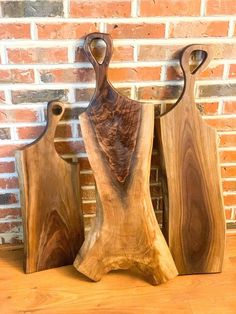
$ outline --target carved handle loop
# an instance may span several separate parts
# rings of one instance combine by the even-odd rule
[[[210,46],[197,44],[195,45],[191,45],[185,48],[182,54],[180,62],[181,64],[182,69],[184,73],[184,75],[188,80],[190,77],[194,77],[205,69],[206,69],[208,65],[212,58],[212,56],[213,54],[211,49]],[[204,60],[195,68],[193,72],[190,71],[189,62],[191,55],[194,51],[202,51],[206,53],[206,56]]]
[[[94,67],[96,71],[96,68],[106,67],[107,68],[109,64],[112,54],[112,42],[111,37],[109,34],[96,32],[94,33],[88,34],[85,38],[85,40],[83,48],[87,57]],[[99,63],[97,60],[94,56],[91,50],[91,44],[93,40],[102,40],[105,42],[106,46],[106,51],[104,59],[102,63]]]

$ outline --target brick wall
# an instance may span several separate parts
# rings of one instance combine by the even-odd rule
[[[49,1],[0,1],[0,40],[0,124],[0,243],[12,243],[22,241],[22,229],[18,183],[15,166],[14,151],[37,138],[43,131],[46,119],[45,110],[47,101],[57,98],[66,99],[69,104],[65,114],[57,129],[55,143],[58,153],[65,158],[71,158],[74,154],[80,157],[82,167],[81,171],[83,206],[87,229],[95,215],[94,180],[85,154],[77,115],[87,106],[94,87],[94,75],[91,67],[81,53],[82,38],[85,34],[95,31],[109,32],[114,39],[114,53],[109,74],[111,80],[120,91],[131,98],[153,102],[162,106],[174,103],[182,89],[182,75],[177,58],[182,47],[192,43],[206,43],[214,45],[214,59],[207,70],[199,77],[196,90],[196,101],[205,121],[217,129],[219,136],[219,147],[226,216],[229,229],[235,227],[236,217],[236,26],[236,0],[131,0],[107,1],[59,0]],[[154,145],[154,151],[151,175],[151,190],[153,202],[160,224],[162,215],[162,201],[160,185],[157,181],[156,149]]]

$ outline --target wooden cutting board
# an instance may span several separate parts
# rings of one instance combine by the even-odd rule
[[[200,45],[191,45],[183,51],[181,62],[185,83],[182,95],[174,108],[169,112],[158,119],[157,132],[160,144],[161,153],[163,185],[166,189],[164,226],[167,239],[178,270],[180,274],[208,273],[221,272],[225,243],[225,223],[217,147],[217,138],[216,131],[207,125],[203,120],[194,102],[194,87],[196,76],[199,72],[206,68],[212,57],[212,52],[208,46]],[[190,71],[189,62],[191,55],[195,51],[205,51],[206,59],[192,72]]]
[[[154,284],[162,283],[176,276],[177,271],[168,247],[157,223],[151,201],[149,189],[149,180],[154,124],[154,107],[150,105],[142,105],[119,94],[111,85],[107,78],[107,71],[112,52],[112,43],[109,34],[93,33],[86,37],[84,47],[85,53],[93,65],[96,75],[96,90],[88,108],[80,117],[82,133],[89,160],[95,177],[97,190],[97,214],[95,222],[86,239],[74,263],[75,267],[82,273],[94,281],[100,280],[104,274],[112,270],[134,268],[139,270]],[[106,44],[106,53],[103,62],[98,63],[90,49],[90,45],[97,39],[103,40]]]
[[[64,111],[64,105],[60,102],[51,102],[48,106],[48,120],[46,129],[40,138],[30,145],[16,153],[17,168],[19,177],[24,233],[24,268],[26,273],[30,273],[69,264],[73,264],[74,259],[84,240],[84,234],[81,207],[79,172],[79,164],[69,164],[58,156],[54,146],[54,136],[57,124],[62,116]]]

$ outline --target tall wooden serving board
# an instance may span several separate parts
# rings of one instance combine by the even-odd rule
[[[17,168],[19,176],[24,233],[24,267],[26,273],[30,273],[73,263],[75,257],[84,240],[84,233],[81,206],[79,171],[79,164],[69,164],[59,157],[54,146],[54,136],[57,124],[64,112],[64,105],[60,102],[51,102],[48,106],[48,120],[46,130],[39,139],[22,150],[16,153]]]
[[[197,73],[206,68],[211,59],[212,52],[208,46],[196,45],[191,45],[184,50],[181,60],[181,66],[183,70],[185,82],[183,93],[176,105],[172,110],[158,119],[157,124],[157,132],[160,144],[162,167],[162,177],[167,179],[162,184],[167,187],[166,194],[164,225],[166,237],[178,270],[180,274],[209,273],[220,272],[222,268],[225,242],[225,223],[217,147],[217,138],[216,131],[205,124],[194,102],[194,85]],[[192,51],[205,51],[206,59],[191,74],[189,62]]]
[[[177,271],[168,247],[157,223],[153,209],[149,189],[149,179],[154,123],[154,109],[152,105],[145,106],[122,96],[112,87],[107,78],[107,71],[112,51],[112,44],[109,34],[94,33],[87,36],[85,40],[84,49],[95,70],[97,84],[95,93],[87,110],[80,117],[82,133],[89,160],[95,177],[97,190],[97,214],[95,223],[88,235],[74,263],[75,267],[82,273],[94,281],[100,280],[104,274],[111,270],[137,268],[154,284],[162,283],[176,276]],[[106,44],[106,54],[102,63],[97,62],[90,50],[90,44],[97,39],[103,39]]]

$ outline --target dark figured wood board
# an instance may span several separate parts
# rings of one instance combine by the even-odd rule
[[[57,153],[54,146],[54,135],[57,124],[61,117],[64,111],[64,107],[63,103],[54,101],[48,104],[48,118],[46,130],[40,138],[22,150],[16,152],[16,158],[20,184],[22,210],[24,234],[24,247],[25,251],[24,262],[24,268],[26,273],[30,273],[64,265],[72,264],[76,255],[84,240],[84,233],[81,206],[80,186],[79,175],[79,164],[70,164],[63,160]]]
[[[97,190],[97,213],[95,223],[89,233],[74,263],[75,267],[82,273],[94,281],[100,280],[104,274],[112,270],[135,268],[142,272],[153,284],[161,283],[173,278],[178,274],[168,247],[156,220],[150,197],[149,184],[150,165],[152,148],[154,123],[154,107],[150,105],[146,106],[120,95],[111,85],[107,78],[107,71],[112,52],[112,44],[109,34],[93,33],[86,37],[84,47],[85,52],[94,67],[96,75],[96,90],[88,108],[80,117],[82,133],[89,160],[95,177]],[[92,40],[102,39],[106,44],[106,52],[103,62],[99,63],[92,54],[90,47]]]
[[[200,45],[192,45],[184,49],[181,60],[181,65],[184,74],[185,84],[182,95],[174,108],[169,112],[157,119],[157,134],[160,142],[162,173],[164,179],[163,186],[166,186],[164,228],[171,252],[180,274],[211,273],[220,272],[222,267],[225,243],[225,223],[217,147],[217,138],[216,131],[207,125],[203,120],[194,102],[194,86],[197,73],[206,68],[211,59],[212,52],[208,46]],[[190,57],[194,51],[201,51],[205,53],[205,58],[199,66],[191,73],[189,63]]]

